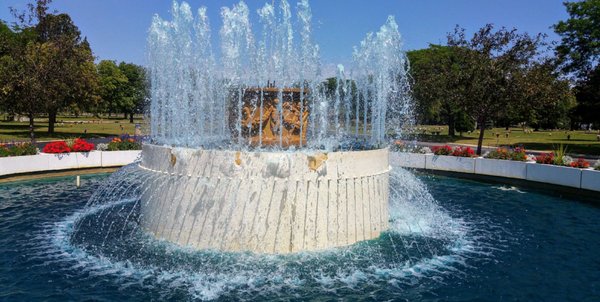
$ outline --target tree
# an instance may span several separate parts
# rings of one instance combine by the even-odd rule
[[[462,65],[466,64],[455,48],[447,46],[431,45],[426,49],[411,51],[407,53],[411,66],[411,73],[414,79],[413,88],[414,95],[417,101],[417,110],[422,119],[436,123],[442,122],[449,126],[449,136],[455,136],[455,130],[461,131],[469,131],[468,120],[464,115],[464,109],[461,104],[464,96],[464,87],[459,80]]]
[[[148,94],[146,73],[145,69],[141,66],[129,63],[122,62],[118,65],[120,70],[128,80],[123,92],[124,96],[123,100],[121,103],[121,109],[125,116],[129,115],[130,124],[133,122],[134,113],[142,111],[144,107]]]
[[[475,119],[480,130],[478,141],[477,154],[481,154],[481,150],[483,141],[486,123],[496,118],[498,114],[513,105],[514,101],[523,98],[518,94],[523,91],[518,89],[518,79],[515,75],[521,72],[535,61],[539,54],[539,49],[543,44],[543,35],[532,37],[527,34],[519,34],[515,29],[509,30],[502,28],[495,31],[493,25],[488,24],[475,33],[471,39],[467,40],[464,29],[457,27],[454,32],[448,35],[448,46],[453,47],[463,62],[456,79],[464,93],[460,101],[468,113]]]
[[[47,113],[49,118],[48,132],[53,134],[57,113],[65,107],[74,104],[79,104],[94,100],[94,96],[96,85],[96,76],[93,56],[89,45],[85,39],[81,39],[80,32],[67,14],[48,14],[50,0],[39,0],[34,4],[28,4],[29,11],[21,13],[13,12],[19,23],[13,27],[14,42],[10,47],[10,53],[3,56],[1,68],[6,71],[0,78],[0,84],[6,98],[13,99],[14,111],[25,114],[29,117],[31,141],[35,141],[34,130],[34,119],[37,114]],[[38,22],[32,25],[33,20]]]
[[[42,111],[36,96],[40,94],[41,86],[31,74],[32,69],[36,67],[30,64],[31,60],[31,45],[35,43],[36,35],[34,29],[30,27],[21,29],[16,26],[14,31],[3,26],[1,36],[3,48],[0,58],[0,103],[11,116],[17,113],[28,115],[29,119],[29,129],[31,142],[35,142],[34,127],[34,116]]]
[[[521,99],[511,106],[512,111],[516,113],[513,123],[520,123],[532,125],[536,129],[543,128],[548,129],[563,128],[567,128],[571,125],[568,116],[570,110],[577,104],[573,93],[571,89],[569,81],[561,78],[557,71],[556,64],[553,60],[546,60],[533,63],[521,72],[515,75]]]
[[[15,38],[14,34],[10,28],[0,19],[0,112],[8,112],[10,117],[13,110],[9,104],[11,98],[10,96],[12,91],[11,87],[7,85],[7,76],[10,75],[10,67],[12,61],[10,56],[14,43]]]
[[[38,70],[39,74],[44,76],[40,80],[45,80],[45,95],[43,103],[45,111],[48,115],[48,133],[54,133],[54,129],[57,113],[64,108],[72,104],[79,104],[93,101],[93,97],[96,87],[96,75],[93,54],[86,39],[81,39],[80,32],[67,14],[56,15],[48,14],[36,26],[38,34],[38,46],[33,49],[40,58],[43,63],[40,67],[45,70]]]
[[[575,88],[578,105],[574,110],[573,115],[578,122],[588,124],[593,123],[597,129],[600,124],[600,65],[598,65],[590,74],[586,76],[585,80],[581,81]]]
[[[109,113],[109,116],[112,113],[121,112],[126,105],[123,103],[125,99],[128,82],[128,78],[121,70],[114,61],[104,60],[97,65],[97,70],[100,86],[100,96],[102,100],[103,109]]]
[[[564,4],[570,17],[568,20],[558,22],[554,27],[555,32],[561,36],[561,44],[557,46],[556,51],[563,64],[564,70],[569,72],[573,72],[579,77],[587,77],[597,64],[600,58],[600,0],[584,0],[575,2],[565,2]]]

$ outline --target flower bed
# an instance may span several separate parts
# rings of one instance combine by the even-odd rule
[[[98,144],[97,150],[102,151],[121,151],[142,150],[142,143],[135,137],[122,137],[120,138],[113,138],[111,142],[107,144]]]
[[[560,156],[553,153],[545,153],[537,156],[535,158],[536,163],[541,164],[553,165],[562,166],[566,166],[574,168],[586,169],[590,167],[590,163],[586,160],[582,158],[579,158],[575,160],[569,156],[565,155]]]
[[[5,144],[0,144],[0,157],[7,157],[20,156],[35,155],[39,152],[36,146],[30,143],[16,143],[9,146]]]
[[[93,150],[94,150],[95,146],[94,144],[88,142],[83,139],[76,139],[73,144],[72,147],[72,151],[77,152],[89,152]]]
[[[488,159],[506,160],[521,161],[528,161],[528,156],[524,148],[517,147],[513,149],[503,148],[498,148],[490,152],[486,155],[484,157]]]
[[[578,158],[578,159],[570,163],[570,166],[574,168],[579,168],[586,169],[590,167],[590,163],[584,159],[582,158]]]
[[[72,141],[57,141],[51,142],[45,145],[42,151],[43,153],[56,154],[75,152],[89,152],[95,149],[95,145],[88,142],[83,139],[78,138]]]
[[[54,142],[51,142],[45,145],[42,151],[44,153],[56,154],[61,153],[69,153],[71,152],[71,148],[69,147],[65,141],[58,141]]]
[[[454,148],[448,145],[443,145],[445,146],[435,146],[431,148],[432,152],[436,155],[444,155],[460,157],[474,157],[475,153],[473,149],[469,147],[463,147],[459,146]]]

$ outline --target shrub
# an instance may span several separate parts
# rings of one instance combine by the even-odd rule
[[[127,138],[123,139],[119,138],[114,138],[108,145],[107,151],[117,151],[136,150],[140,150],[141,148],[141,142],[137,141],[133,138]]]
[[[569,165],[572,160],[572,158],[568,157],[565,159],[566,154],[567,150],[567,147],[561,144],[558,148],[554,150],[554,160],[553,164],[558,165]]]
[[[486,158],[492,159],[496,159],[507,160],[511,158],[510,154],[508,149],[504,148],[497,148],[497,149],[490,152],[486,155]]]
[[[469,147],[457,147],[453,150],[452,155],[452,156],[465,157],[473,157],[475,153],[473,149]]]
[[[571,162],[570,165],[571,167],[578,168],[584,168],[582,169],[588,168],[590,167],[590,163],[584,159],[583,158],[579,158],[576,160]]]
[[[535,159],[537,163],[544,164],[554,164],[554,154],[552,153],[545,153],[538,155]]]
[[[451,155],[452,153],[452,149],[450,146],[446,145],[442,146],[435,146],[431,148],[434,154],[437,155]]]
[[[525,149],[521,147],[516,147],[512,152],[510,155],[510,159],[516,161],[526,161],[528,160],[528,156]]]
[[[520,147],[517,147],[512,150],[505,148],[498,148],[488,153],[485,157],[492,159],[510,160],[517,161],[527,161],[529,158],[524,148]]]
[[[89,152],[93,150],[94,150],[95,147],[93,143],[90,143],[84,140],[85,139],[77,138],[79,139],[75,139],[71,148],[73,152]]]
[[[56,142],[51,142],[46,144],[43,149],[44,154],[45,153],[67,153],[71,152],[71,148],[69,147],[65,141],[54,141]]]
[[[4,144],[0,144],[0,157],[22,156],[29,155],[35,155],[39,152],[36,146],[30,143],[16,143],[10,146]]]

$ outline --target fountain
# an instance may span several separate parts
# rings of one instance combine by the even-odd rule
[[[221,52],[213,51],[206,10],[201,8],[195,18],[187,4],[173,4],[173,21],[154,20],[149,37],[150,74],[152,78],[151,139],[144,146],[142,159],[109,175],[83,176],[81,188],[75,188],[71,177],[0,184],[0,286],[3,290],[0,300],[29,301],[99,300],[150,301],[242,300],[247,301],[297,300],[374,300],[379,301],[498,300],[583,301],[597,296],[598,269],[597,241],[599,209],[562,196],[552,196],[516,187],[419,174],[400,168],[388,156],[387,142],[411,122],[409,88],[398,28],[391,17],[376,34],[371,34],[355,49],[353,67],[339,66],[329,86],[322,84],[327,75],[318,59],[318,48],[310,39],[310,8],[304,0],[296,8],[298,29],[294,30],[291,6],[284,0],[276,7],[267,4],[257,12],[262,28],[250,30],[249,10],[243,3],[222,10]]]
[[[376,34],[370,34],[354,51],[354,67],[348,72],[339,64],[334,87],[325,86],[319,58],[319,48],[311,40],[311,12],[307,0],[300,1],[297,6],[298,29],[292,25],[292,7],[284,0],[279,5],[265,4],[258,12],[261,28],[256,35],[251,25],[249,9],[243,2],[221,11],[223,26],[220,31],[221,55],[214,55],[210,27],[205,8],[199,9],[195,18],[188,3],[173,3],[171,22],[156,16],[150,29],[149,50],[152,101],[150,106],[151,142],[144,145],[139,167],[149,173],[168,176],[164,184],[147,188],[142,196],[140,222],[142,227],[157,238],[199,249],[285,253],[326,249],[375,238],[388,228],[389,163],[386,143],[391,135],[401,135],[402,127],[409,122],[410,101],[406,70],[407,64],[396,23],[391,16]]]

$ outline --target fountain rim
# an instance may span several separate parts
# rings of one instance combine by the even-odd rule
[[[262,152],[247,152],[235,150],[203,149],[196,149],[144,144],[139,164],[140,168],[151,171],[171,175],[186,175],[192,177],[208,178],[216,176],[224,178],[237,177],[246,177],[242,173],[251,171],[254,176],[262,179],[272,177],[290,180],[306,181],[311,179],[332,180],[345,179],[386,174],[392,169],[389,163],[389,148],[359,151],[307,152],[272,151]]]
[[[234,148],[228,149],[219,148],[201,147],[176,146],[174,145],[149,143],[142,143],[142,154],[144,149],[143,146],[157,147],[161,148],[185,150],[200,151],[206,151],[211,152],[211,151],[228,153],[227,152],[235,153],[240,152],[247,154],[295,154],[300,153],[306,155],[340,153],[354,153],[379,151],[390,150],[389,146],[375,148],[365,149],[346,150],[346,149],[335,150],[313,149],[309,148],[287,149],[267,149],[269,148],[261,149],[256,148],[250,149],[238,149]]]

